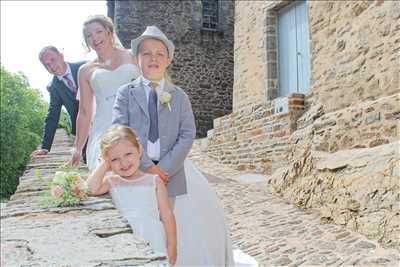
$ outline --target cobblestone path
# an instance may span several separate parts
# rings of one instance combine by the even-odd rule
[[[320,221],[318,213],[311,211],[303,211],[271,193],[266,182],[247,183],[238,179],[243,173],[228,168],[204,156],[200,149],[199,143],[196,143],[193,148],[190,157],[208,178],[217,192],[223,203],[226,215],[231,231],[234,248],[239,248],[255,258],[261,266],[394,266],[400,266],[400,254],[398,250],[384,248],[374,241],[369,240],[360,234],[350,231],[340,226],[331,224],[325,224]]]

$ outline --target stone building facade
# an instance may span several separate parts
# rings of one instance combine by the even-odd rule
[[[207,152],[209,156],[235,169],[266,174],[270,185],[274,190],[300,207],[319,209],[324,220],[338,223],[378,240],[385,245],[400,248],[400,209],[399,205],[400,195],[399,182],[400,170],[399,155],[400,87],[399,83],[400,63],[400,2],[378,0],[374,1],[273,1],[235,1],[235,26],[233,112],[214,120],[214,129],[208,132],[207,143]],[[287,74],[281,67],[285,53],[284,35],[290,38],[291,31],[281,31],[291,21],[284,17],[292,11],[296,22],[301,21],[300,31],[294,31],[295,38],[302,34],[309,47],[309,85],[304,93],[293,91],[282,95],[282,85]]]
[[[108,0],[108,14],[113,17],[117,33],[125,47],[130,47],[130,41],[140,35],[148,25],[157,25],[174,43],[176,47],[175,57],[169,73],[174,83],[183,88],[190,98],[195,115],[197,131],[197,136],[204,137],[213,126],[213,119],[230,113],[232,109],[233,65],[234,1],[207,0],[185,1],[142,1],[138,0],[128,1],[112,1]]]

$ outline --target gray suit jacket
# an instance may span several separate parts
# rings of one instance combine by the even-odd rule
[[[172,97],[170,104],[171,112],[166,104],[159,104],[158,117],[159,121],[160,151],[160,159],[158,166],[167,172],[169,176],[168,191],[170,197],[181,195],[186,193],[186,179],[184,169],[184,161],[192,146],[196,131],[193,112],[188,96],[183,90],[176,86],[166,82],[163,90],[170,93]],[[148,105],[145,90],[142,84],[142,79],[139,78],[132,82],[119,88],[113,108],[113,124],[120,124],[127,125],[134,129],[145,151],[141,159],[141,169],[145,170],[154,164],[151,159],[147,156],[147,145],[150,122],[150,118],[148,112]]]

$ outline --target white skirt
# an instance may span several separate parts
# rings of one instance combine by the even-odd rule
[[[174,206],[174,211],[177,223],[177,242],[178,252],[176,266],[234,266],[231,241],[226,223],[222,206],[214,190],[210,185],[205,177],[194,165],[190,160],[186,160],[184,164],[187,186],[187,194],[175,197]]]

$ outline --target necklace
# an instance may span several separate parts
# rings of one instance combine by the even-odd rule
[[[110,57],[106,58],[104,55],[104,60],[101,60],[101,57],[98,57],[99,63],[104,65],[105,66],[111,66],[113,61],[113,56],[115,53],[113,48],[110,52],[106,54]]]

